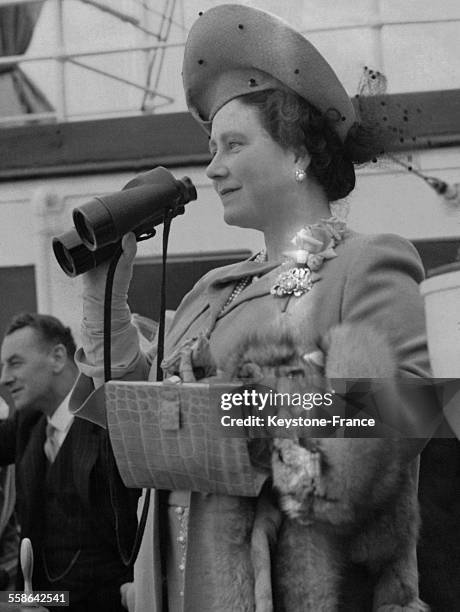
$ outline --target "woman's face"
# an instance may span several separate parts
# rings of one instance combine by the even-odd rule
[[[213,120],[210,142],[210,150],[213,157],[207,169],[207,176],[213,181],[214,187],[223,202],[225,221],[231,225],[262,230],[277,222],[278,217],[286,214],[285,206],[290,193],[296,189],[295,177],[296,157],[293,151],[287,151],[274,141],[261,124],[257,109],[244,104],[237,98],[226,103],[216,114]]]

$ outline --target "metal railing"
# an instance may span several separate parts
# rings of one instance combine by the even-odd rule
[[[161,91],[158,86],[159,78],[158,70],[152,87],[151,82],[151,74],[155,63],[156,53],[160,53],[159,71],[163,64],[165,50],[184,46],[185,42],[167,42],[169,27],[173,24],[183,30],[183,26],[178,22],[150,6],[142,0],[137,0],[138,4],[162,19],[159,33],[143,26],[140,20],[100,2],[92,0],[79,0],[82,2],[103,11],[120,20],[136,27],[142,33],[156,38],[154,42],[125,46],[113,46],[109,48],[90,49],[83,51],[70,51],[66,49],[64,37],[64,0],[53,0],[55,7],[55,21],[57,33],[57,43],[54,51],[43,54],[29,53],[18,55],[0,56],[0,65],[28,64],[50,61],[58,63],[55,111],[0,117],[0,125],[4,125],[51,120],[65,121],[76,116],[69,114],[65,81],[66,66],[70,64],[110,79],[140,91],[144,94],[143,108],[128,108],[111,111],[91,111],[78,113],[78,117],[85,118],[102,114],[106,116],[115,115],[138,114],[143,112],[146,98],[163,100],[155,103],[155,108],[174,102],[174,98]],[[108,70],[80,61],[84,58],[93,58],[122,53],[126,54],[140,52],[151,55],[145,82],[139,82],[128,77],[115,74]],[[42,0],[0,0],[0,6],[44,1]],[[168,0],[165,5],[171,5]]]
[[[141,52],[146,54],[160,52],[159,67],[163,65],[165,51],[184,46],[185,42],[156,42],[126,46],[114,46],[102,49],[91,49],[73,52],[66,49],[64,37],[64,0],[45,0],[45,2],[53,2],[55,6],[55,21],[57,28],[57,45],[53,52],[46,54],[29,54],[0,57],[0,66],[11,64],[30,64],[35,62],[52,61],[58,64],[56,111],[50,112],[0,117],[0,125],[51,120],[64,121],[77,116],[83,119],[100,115],[108,116],[140,114],[153,111],[152,107],[146,111],[145,104],[146,99],[156,99],[155,108],[173,103],[175,98],[159,90],[159,76],[152,80],[148,73],[144,82],[139,82],[125,76],[121,76],[103,68],[94,66],[81,61],[85,58],[94,58],[113,54]],[[82,112],[77,115],[68,113],[65,72],[69,64],[118,82],[129,87],[143,92],[143,102],[136,108]],[[305,35],[356,29],[373,29],[376,33],[377,60],[379,69],[384,71],[381,34],[384,27],[403,26],[414,26],[426,24],[458,23],[460,19],[443,17],[430,19],[383,19],[378,15],[379,0],[376,0],[376,16],[361,22],[332,24],[301,30]],[[95,0],[80,0],[80,2],[106,12],[113,17],[137,28],[146,35],[158,38],[159,34],[144,26],[140,20],[116,8],[111,4]],[[166,14],[149,5],[146,0],[135,1],[147,11],[164,19]],[[0,6],[44,1],[42,0],[0,0]],[[184,26],[170,15],[167,19],[168,23],[184,30]],[[151,56],[149,64],[153,66],[154,62]]]

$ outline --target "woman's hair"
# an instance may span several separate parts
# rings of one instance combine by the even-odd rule
[[[241,103],[258,108],[263,127],[280,146],[300,154],[306,149],[311,157],[309,170],[324,189],[330,202],[343,198],[351,192],[355,185],[355,175],[354,164],[362,164],[375,158],[381,151],[381,147],[373,130],[355,122],[348,133],[344,144],[334,130],[334,124],[341,120],[340,113],[332,109],[325,114],[293,92],[285,90],[270,89],[241,96]]]

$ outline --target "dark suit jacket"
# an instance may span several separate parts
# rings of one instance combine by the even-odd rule
[[[119,550],[127,560],[133,546],[137,525],[137,501],[140,491],[125,488],[121,481],[112,456],[105,431],[97,426],[82,419],[76,418],[68,433],[64,444],[72,444],[72,457],[75,486],[80,498],[96,522],[97,531],[113,545],[116,533]],[[29,409],[24,409],[16,413],[12,418],[0,423],[0,465],[16,463],[17,508],[22,537],[29,537],[36,548],[41,546],[42,526],[41,521],[46,465],[46,459],[43,449],[46,433],[46,417],[41,412]],[[109,477],[112,495],[107,495],[107,487],[100,484],[106,483]]]

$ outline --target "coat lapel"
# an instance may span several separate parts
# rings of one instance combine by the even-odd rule
[[[80,496],[84,503],[90,506],[89,492],[90,476],[99,454],[100,442],[97,426],[83,419],[76,417],[69,431],[62,448],[66,445],[72,445],[72,456],[74,479],[75,485]]]
[[[17,466],[17,474],[16,479],[18,487],[18,495],[20,518],[22,525],[22,534],[30,536],[33,528],[37,526],[37,517],[41,516],[40,511],[42,505],[43,489],[43,485],[45,478],[47,461],[43,450],[46,434],[46,417],[43,415],[32,429],[28,442],[21,457]]]
[[[241,304],[263,296],[270,295],[272,287],[274,286],[282,269],[280,263],[265,263],[263,264],[256,264],[257,267],[242,268],[242,273],[239,278],[250,275],[260,277],[254,281],[238,295],[235,298],[227,308],[222,313],[222,307],[225,301],[220,300],[221,304],[219,304],[220,308],[216,313],[216,319],[228,313]],[[284,309],[291,296],[287,296],[281,297],[273,296],[273,300],[280,304],[281,310],[285,310]],[[321,278],[321,273],[315,272],[313,276],[314,283],[318,282]],[[233,289],[234,285],[232,285],[227,297]],[[214,283],[213,288],[217,289],[218,285]],[[223,280],[227,283],[227,278]],[[223,282],[221,279],[217,283]],[[246,263],[254,263],[252,262],[243,262]],[[300,299],[296,297],[292,299]]]
[[[185,337],[189,329],[197,319],[204,315],[209,308],[209,304],[206,299],[202,299],[200,304],[195,304],[196,308],[192,311],[183,310],[179,317],[179,311],[175,318],[173,326],[171,330],[168,334],[165,343],[165,354],[166,356],[170,355],[176,346],[179,340],[181,340]],[[156,360],[152,363],[151,372],[156,372]],[[189,317],[193,313],[193,318]]]
[[[230,312],[234,308],[240,304],[249,300],[266,295],[269,295],[272,287],[279,273],[279,265],[273,268],[273,264],[270,270],[261,277],[255,280],[237,296],[235,298],[231,303],[226,310],[226,312]],[[252,275],[253,276],[258,275],[256,274]]]
[[[235,298],[224,312],[228,312],[233,308],[240,303],[249,299],[269,293],[272,283],[269,279],[275,273],[279,263],[267,262],[260,263],[248,260],[237,264],[234,269],[214,278],[208,288],[207,292],[210,308],[210,329],[214,327],[216,321],[222,313],[223,308],[235,287],[235,283],[243,278],[248,277],[261,276],[261,278],[254,282]]]
[[[207,285],[200,287],[200,291],[187,302],[183,303],[177,312],[171,331],[168,335],[166,345],[166,354],[170,354],[176,347],[178,343],[183,341],[187,337],[187,333],[197,319],[202,318],[202,332],[212,331],[218,319],[232,311],[236,307],[247,301],[270,294],[271,289],[281,271],[279,262],[257,262],[250,260],[246,260],[235,265],[215,270],[209,279]],[[248,276],[252,277],[256,276],[260,277],[240,293],[223,312],[223,308],[239,280]],[[281,309],[285,308],[289,300],[289,296],[282,298],[273,297],[280,305]],[[321,274],[315,272],[315,282],[321,279]]]
[[[166,344],[166,354],[170,354],[179,341],[183,340],[197,319],[203,318],[203,327],[202,332],[212,329],[223,306],[232,292],[237,281],[246,276],[260,274],[273,268],[277,264],[257,263],[249,260],[215,270],[210,277],[208,283],[200,287],[195,294],[195,289],[185,299],[176,313],[171,330],[168,334]]]

